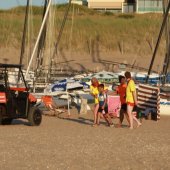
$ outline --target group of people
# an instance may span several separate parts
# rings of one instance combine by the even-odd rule
[[[119,127],[121,127],[124,119],[124,115],[125,115],[130,129],[134,129],[133,120],[137,122],[137,127],[141,126],[141,124],[140,122],[133,113],[133,111],[136,107],[138,105],[136,91],[135,84],[131,77],[131,73],[126,71],[124,76],[119,76],[119,81],[120,85],[117,87],[116,92],[120,97],[121,106],[119,120]],[[107,95],[107,90],[104,85],[105,84],[99,84],[98,80],[94,77],[91,79],[92,84],[90,87],[91,94],[94,98],[95,99],[94,112],[94,121],[93,125],[94,127],[100,125],[100,117],[102,116],[106,121],[109,127],[114,127],[114,125],[110,116],[108,112]]]

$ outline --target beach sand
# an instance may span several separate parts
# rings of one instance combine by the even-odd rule
[[[90,112],[86,115],[78,115],[76,110],[74,108],[71,112],[71,117],[67,119],[66,115],[61,115],[61,118],[43,116],[42,124],[38,127],[29,127],[26,122],[22,120],[14,120],[11,126],[0,126],[0,170],[44,170],[48,169],[57,170],[65,170],[69,169],[74,170],[93,170],[97,169],[102,170],[139,170],[143,169],[150,170],[166,170],[170,169],[170,132],[169,134],[170,126],[170,117],[161,117],[161,120],[157,122],[149,120],[144,120],[142,126],[133,130],[129,130],[126,126],[126,120],[124,123],[124,128],[113,128],[107,127],[103,121],[99,127],[92,127],[92,112]],[[114,119],[114,123],[118,124],[118,119]]]
[[[136,71],[135,67],[139,67],[141,68],[148,69],[151,61],[152,55],[152,53],[140,55],[139,56],[136,52],[131,54],[132,53],[121,54],[120,52],[116,51],[103,51],[101,48],[100,51],[96,51],[95,50],[93,54],[88,54],[83,51],[76,51],[71,53],[71,54],[67,51],[63,51],[60,53],[60,57],[56,57],[55,60],[56,64],[56,68],[61,69],[65,69],[70,71],[70,73],[74,70],[81,71],[85,71],[89,70],[97,72],[100,71],[104,70],[109,71],[118,71],[116,67],[112,66],[116,63],[122,63],[131,65],[131,67],[127,67],[126,70],[133,71],[131,70]],[[19,63],[20,49],[21,48],[0,48],[0,63],[9,63],[17,64]],[[153,67],[153,70],[156,71],[162,70],[163,63],[164,59],[164,55],[160,56],[158,55],[155,60]],[[26,56],[23,61],[24,68],[26,69],[28,64],[28,61],[26,61]],[[33,60],[32,66],[35,66],[35,60]]]

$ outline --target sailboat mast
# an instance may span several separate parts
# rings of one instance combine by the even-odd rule
[[[166,43],[166,51],[164,61],[162,74],[163,76],[162,83],[165,84],[166,82],[166,76],[169,63],[170,53],[170,36],[169,23],[169,19],[168,17],[166,23],[165,27],[165,31]],[[168,0],[163,0],[163,12],[165,16],[166,9],[168,4]]]
[[[27,78],[31,65],[33,61],[34,56],[39,42],[44,28],[47,18],[51,4],[52,0],[49,0],[48,4],[44,17],[40,30],[35,44],[31,57],[28,67],[26,72],[26,76],[25,77]]]
[[[165,14],[163,20],[159,34],[156,45],[154,51],[151,62],[149,67],[148,74],[146,79],[146,83],[148,83],[149,77],[150,76],[153,65],[157,52],[160,42],[163,32],[163,31],[165,27],[169,12],[170,6],[170,0],[168,3],[168,6],[167,6]]]
[[[54,52],[52,56],[52,60],[54,58],[56,53],[57,53],[59,43],[63,32],[66,21],[68,16],[69,10],[71,6],[71,1],[73,0],[69,0],[68,7],[65,13],[62,24],[61,23],[61,27],[58,35],[57,40],[55,44],[55,47]]]
[[[56,54],[57,52],[59,43],[61,39],[62,35],[65,25],[68,15],[70,7],[71,7],[71,1],[73,0],[69,0],[68,6],[65,12],[62,24],[61,25],[58,36],[57,35],[57,39],[54,48],[55,46],[54,51],[51,58],[50,64],[48,68],[47,79],[47,81],[49,81],[52,69],[52,65]]]
[[[36,71],[38,71],[39,67],[42,63],[43,61],[41,60],[43,60],[42,56],[42,52],[45,44],[46,34],[47,29],[47,25],[46,22],[40,39],[38,47],[37,58],[37,64]],[[45,0],[44,7],[43,16],[42,21],[44,18],[47,7],[48,3],[48,0]]]
[[[44,29],[43,29],[39,43],[38,47],[37,56],[37,64],[36,71],[37,73],[40,66],[41,64],[42,66],[43,59],[42,55],[43,57],[43,51],[45,44],[46,34],[47,28],[47,24],[45,23]],[[50,0],[45,0],[44,7],[43,16],[42,20],[43,20],[47,9],[48,1]]]
[[[26,8],[25,17],[24,27],[22,39],[21,51],[20,56],[19,64],[22,64],[24,56],[25,50],[26,35],[27,31],[28,19],[29,8],[30,0],[27,0],[27,4]]]
[[[30,0],[27,0],[27,2],[25,16],[24,26],[22,39],[21,50],[19,62],[20,66],[23,62],[23,61],[25,50],[26,36],[27,31],[28,19],[29,8]],[[20,71],[18,71],[18,74],[17,77],[18,75],[17,80],[17,86],[18,88],[20,77]]]
[[[35,74],[33,84],[33,90],[35,93],[36,84],[37,78],[40,72],[40,68],[41,70],[40,66],[42,65],[43,59],[43,51],[45,43],[46,36],[47,26],[47,25],[46,22],[40,38],[37,52],[36,67],[34,73]],[[44,8],[42,22],[43,20],[45,15],[46,9],[47,11],[48,0],[45,0],[44,4]]]

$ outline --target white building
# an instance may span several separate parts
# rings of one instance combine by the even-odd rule
[[[86,5],[87,4],[87,0],[72,0],[71,3],[73,4],[82,5]]]
[[[88,8],[90,8],[100,10],[122,10],[122,6],[125,0],[88,0]]]

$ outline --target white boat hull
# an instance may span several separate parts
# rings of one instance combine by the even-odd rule
[[[170,116],[170,101],[169,101],[165,99],[161,99],[160,104],[160,115],[163,115]]]

